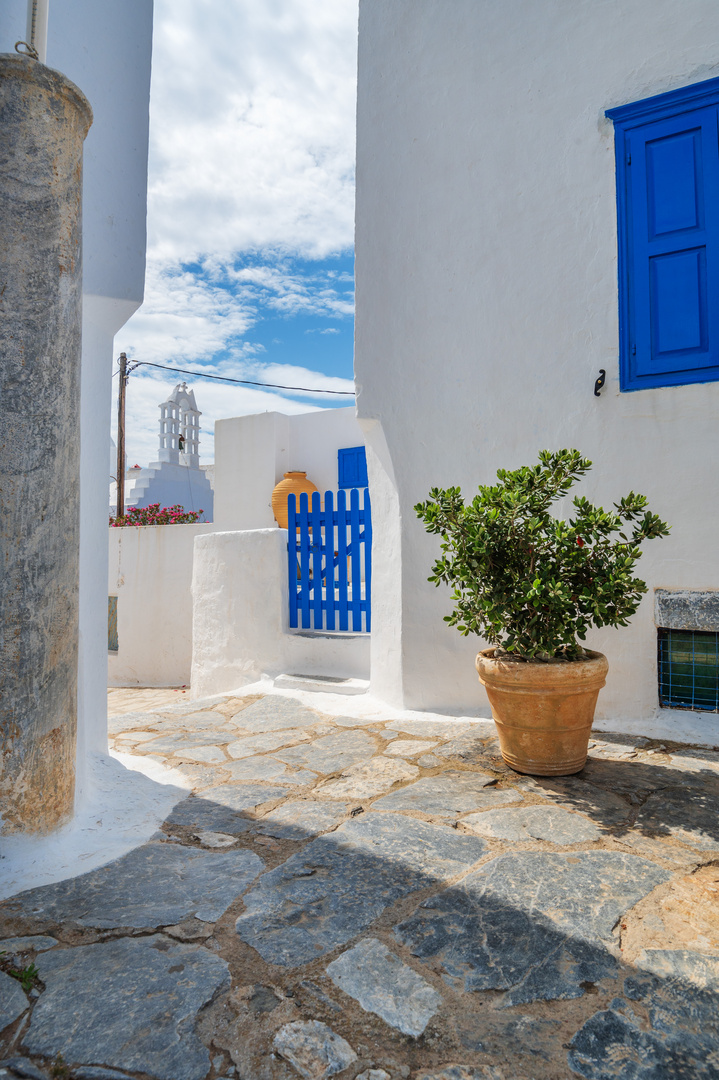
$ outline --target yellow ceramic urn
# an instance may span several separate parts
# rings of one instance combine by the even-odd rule
[[[284,474],[284,478],[273,489],[271,501],[274,516],[280,528],[287,529],[288,525],[288,496],[295,493],[297,501],[297,508],[299,511],[299,504],[300,494],[305,491],[308,495],[308,502],[311,507],[311,494],[319,489],[308,479],[305,471],[289,471]]]

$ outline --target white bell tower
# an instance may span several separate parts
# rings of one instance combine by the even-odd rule
[[[159,461],[199,468],[199,418],[202,414],[197,408],[194,393],[184,382],[177,385],[168,399],[160,405]]]

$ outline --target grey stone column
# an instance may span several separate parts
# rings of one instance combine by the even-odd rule
[[[0,832],[49,832],[72,816],[74,797],[78,636],[80,372],[82,282],[81,257],[82,150],[93,115],[85,97],[66,77],[30,58],[0,54]]]

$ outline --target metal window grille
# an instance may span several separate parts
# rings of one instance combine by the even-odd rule
[[[660,706],[667,708],[677,708],[719,712],[719,633],[715,632],[658,629],[658,669]]]

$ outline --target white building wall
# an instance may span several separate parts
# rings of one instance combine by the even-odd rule
[[[274,528],[200,535],[195,542],[192,586],[193,614],[192,697],[199,698],[233,691],[266,675],[295,674],[368,679],[370,642],[367,634],[306,634],[289,632],[287,531]]]
[[[109,530],[109,568],[107,594],[118,596],[118,653],[108,653],[108,686],[190,686],[192,647],[192,610],[191,587],[193,563],[193,544],[196,537],[212,531],[211,523],[113,528]],[[107,650],[107,620],[105,616],[103,647]]]
[[[488,714],[488,704],[472,667],[479,639],[463,638],[441,620],[452,609],[448,591],[426,583],[439,539],[426,535],[412,508],[434,486],[461,485],[466,495],[494,478],[497,468],[533,463],[540,448],[577,447],[596,463],[580,492],[606,506],[632,488],[648,495],[651,508],[673,526],[670,538],[649,543],[638,570],[651,589],[629,628],[592,633],[587,644],[608,654],[611,672],[597,710],[600,722],[658,732],[653,588],[719,588],[719,506],[715,498],[719,434],[719,383],[618,393],[617,246],[613,125],[603,117],[605,109],[719,75],[719,8],[713,0],[552,0],[508,4],[474,0],[360,0],[356,266],[356,371],[359,419],[366,433],[375,530],[372,665],[372,691],[407,707]],[[682,719],[707,725],[709,720],[661,710],[664,727]],[[601,398],[592,394],[600,367],[608,372]]]
[[[276,527],[271,506],[272,489],[288,470],[303,470],[321,492],[337,489],[337,449],[364,445],[364,435],[355,417],[355,408],[343,408],[290,415],[275,413],[265,413],[217,421],[215,428],[214,520],[219,530],[251,530]]]
[[[107,576],[107,454],[112,387],[113,337],[143,300],[144,277],[149,101],[153,0],[49,0],[47,63],[72,79],[88,97],[95,117],[84,147],[83,240],[83,328],[81,426],[80,640],[78,705],[77,800],[85,796],[87,751],[106,751],[106,655],[107,613],[105,587]],[[0,7],[0,51],[13,52],[15,41],[26,38],[26,0],[4,0]]]

